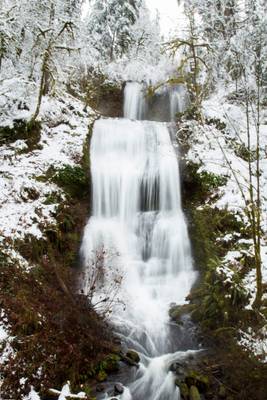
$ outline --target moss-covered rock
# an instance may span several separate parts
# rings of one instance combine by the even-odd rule
[[[169,315],[172,320],[176,322],[180,322],[182,317],[187,314],[191,314],[196,308],[196,305],[194,304],[186,304],[182,305],[175,305],[171,307],[169,311]]]
[[[139,355],[135,350],[129,349],[126,354],[126,357],[133,361],[135,363],[139,363],[140,361],[140,357]]]
[[[208,376],[204,375],[197,371],[193,370],[189,370],[186,374],[185,379],[185,383],[190,387],[193,385],[197,387],[201,392],[204,392],[208,390],[209,386],[209,380]]]
[[[176,386],[178,386],[180,391],[180,395],[183,400],[188,400],[189,398],[189,389],[186,383],[185,382],[181,382],[178,380],[175,381]]]
[[[95,71],[91,71],[89,76],[83,84],[83,89],[86,94],[85,97],[85,102],[93,109],[99,112],[101,115],[111,117],[123,117],[123,88],[120,83],[112,82],[106,78],[106,76],[100,73]]]
[[[190,387],[190,394],[189,396],[190,400],[201,400],[201,398],[198,390],[196,386],[195,387],[194,385]]]

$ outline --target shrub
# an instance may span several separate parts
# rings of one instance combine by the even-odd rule
[[[28,146],[30,150],[34,149],[37,145],[40,139],[41,125],[40,123],[35,121],[33,124],[29,125],[27,121],[22,119],[17,119],[19,120],[14,120],[13,127],[0,127],[0,144],[6,144],[14,142],[17,140],[26,140]]]
[[[84,198],[89,192],[89,186],[88,177],[85,172],[83,168],[79,166],[75,166],[65,165],[63,168],[57,171],[53,179],[56,184],[57,184],[72,197],[77,198]]]

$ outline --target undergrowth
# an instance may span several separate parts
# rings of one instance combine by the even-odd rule
[[[254,310],[247,309],[250,294],[244,289],[242,281],[246,273],[254,267],[253,260],[246,252],[242,252],[242,245],[237,241],[241,238],[248,239],[250,235],[249,228],[242,222],[242,218],[227,209],[217,209],[214,204],[220,194],[219,188],[226,183],[227,178],[204,172],[199,173],[201,165],[189,163],[185,166],[183,192],[183,201],[186,212],[196,268],[201,276],[188,297],[191,309],[191,316],[200,329],[204,348],[209,348],[209,352],[202,367],[204,372],[209,374],[212,369],[216,370],[216,375],[210,377],[225,389],[225,398],[243,400],[249,398],[264,400],[266,393],[266,369],[253,354],[246,353],[238,344],[240,330],[248,326],[256,328],[262,326],[263,318]],[[240,250],[242,255],[237,266],[223,260],[226,254],[232,250]],[[231,274],[231,280],[225,272],[225,266]],[[247,155],[242,151],[244,159]],[[218,121],[212,122],[218,125]]]
[[[23,240],[15,240],[15,249],[33,266],[27,270],[6,256],[4,252],[0,250],[0,307],[4,309],[10,325],[10,332],[13,338],[11,345],[14,351],[1,369],[2,380],[1,393],[5,399],[19,400],[29,392],[31,385],[45,399],[50,388],[60,389],[68,379],[74,391],[85,391],[90,395],[91,380],[117,369],[116,349],[113,344],[111,331],[104,321],[98,316],[85,295],[78,293],[76,285],[79,262],[78,255],[83,227],[87,219],[89,200],[89,150],[87,141],[84,146],[84,154],[80,166],[66,166],[58,171],[51,167],[45,175],[37,178],[42,181],[55,180],[64,191],[66,200],[57,208],[57,225],[40,226],[44,235],[42,240],[28,234]],[[50,204],[58,201],[56,194],[47,197],[46,202]],[[27,378],[23,385],[20,381],[22,377]]]

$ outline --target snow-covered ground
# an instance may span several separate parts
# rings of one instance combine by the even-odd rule
[[[2,145],[0,149],[0,205],[1,209],[0,230],[0,243],[9,238],[8,242],[25,237],[28,233],[37,237],[42,237],[42,227],[53,224],[56,209],[58,204],[49,204],[48,197],[56,193],[60,196],[64,196],[60,189],[53,182],[43,181],[40,177],[45,175],[50,167],[57,169],[66,164],[72,165],[77,164],[81,160],[84,141],[88,132],[88,125],[91,118],[81,102],[69,95],[54,97],[44,97],[39,118],[42,123],[41,138],[37,149],[29,152],[26,140],[18,140],[10,144]],[[3,114],[0,126],[12,126],[14,119],[30,117],[32,106],[29,111],[19,111],[15,113],[11,107],[3,120]],[[24,100],[22,96],[17,102]],[[0,102],[4,100],[0,96]]]
[[[241,106],[234,105],[227,100],[226,94],[224,90],[216,93],[203,104],[203,110],[205,117],[219,120],[225,123],[226,127],[223,132],[213,124],[204,126],[190,120],[190,127],[193,131],[190,141],[190,149],[186,157],[187,160],[200,165],[198,172],[206,171],[227,178],[227,183],[218,189],[219,194],[210,206],[222,209],[226,208],[234,213],[246,223],[248,222],[245,211],[245,203],[243,195],[248,199],[249,193],[248,187],[249,177],[248,162],[242,159],[235,150],[238,143],[247,143],[246,122],[246,115]],[[263,283],[267,284],[267,158],[267,113],[263,118],[260,128],[261,146],[261,188],[262,210],[262,227],[264,234],[262,240],[262,267]],[[247,332],[241,332],[240,344],[253,352],[267,362],[266,352],[267,348],[267,333],[264,329],[259,332],[253,332],[251,327]],[[246,250],[229,251],[222,264],[218,269],[218,273],[222,274],[225,280],[231,280],[233,273],[232,267],[238,265],[239,261],[245,253],[253,256],[253,241],[240,237],[237,243],[246,244]],[[256,270],[251,270],[244,278],[242,284],[245,289],[250,295],[250,301],[247,308],[251,310],[256,294]],[[251,126],[252,146],[256,144],[255,126]],[[256,185],[256,179],[254,175],[254,182]],[[226,237],[222,240],[232,239]],[[263,298],[267,298],[266,293]]]

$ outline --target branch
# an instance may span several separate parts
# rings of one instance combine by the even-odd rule
[[[78,48],[72,47],[62,45],[58,45],[54,47],[56,48],[55,49],[63,50],[72,51],[80,51],[81,49],[81,47]]]

